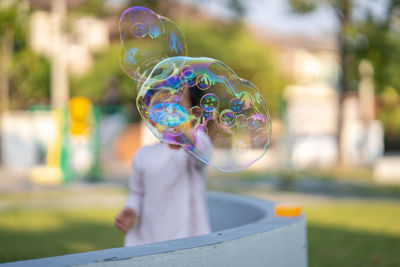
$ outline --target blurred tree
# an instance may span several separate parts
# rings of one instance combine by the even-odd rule
[[[125,8],[131,7],[134,6],[141,6],[146,7],[152,10],[158,14],[168,17],[170,17],[174,12],[175,7],[180,3],[176,0],[162,0],[164,1],[158,0],[128,0],[126,3]]]
[[[365,20],[360,22],[356,26],[357,33],[354,44],[354,52],[357,59],[367,59],[373,64],[375,71],[375,86],[377,94],[380,95],[380,106],[378,115],[384,125],[385,131],[385,150],[389,151],[393,150],[396,151],[400,150],[400,100],[399,102],[400,89],[400,1],[398,0],[390,0],[387,5],[387,9],[383,18],[376,18],[369,14]]]
[[[325,0],[321,1],[315,0],[290,0],[290,6],[293,12],[301,14],[307,14],[317,9],[321,5],[330,5],[334,11],[334,12],[339,23],[339,28],[337,34],[337,38],[340,58],[341,76],[340,74],[339,88],[338,88],[340,97],[342,97],[344,93],[348,91],[347,65],[347,59],[349,47],[347,37],[352,30],[353,24],[352,26],[353,21],[352,17],[355,1],[353,0]]]
[[[361,40],[355,44],[354,52],[358,60],[363,59],[367,59],[373,64],[375,71],[375,85],[377,93],[381,93],[389,85],[400,92],[400,38],[399,34],[392,31],[385,27],[385,22],[380,22],[370,17],[367,21],[360,23],[357,27],[357,35],[356,40],[359,39]]]
[[[233,14],[233,19],[236,20],[240,20],[243,18],[247,11],[244,5],[241,0],[229,0],[227,3],[227,8],[230,9]]]
[[[29,7],[26,1],[20,1],[16,0],[0,4],[0,31],[2,34],[0,37],[0,44],[1,48],[0,53],[0,72],[1,112],[8,108],[17,109],[27,108],[31,105],[39,103],[46,103],[49,95],[49,66],[46,60],[36,55],[27,48],[27,27],[29,19]]]
[[[224,8],[229,11],[231,15],[230,19],[234,22],[240,22],[244,16],[245,16],[247,11],[246,6],[246,2],[242,0],[219,0],[216,2],[219,2],[220,6]],[[215,2],[217,1],[207,0],[199,0],[201,1],[203,6],[207,6],[209,2]]]
[[[321,5],[330,5],[333,9],[339,22],[339,26],[337,37],[340,56],[341,73],[339,91],[341,97],[346,92],[350,90],[357,90],[359,77],[357,70],[359,62],[365,58],[373,64],[375,71],[375,87],[378,94],[386,88],[391,87],[394,91],[400,92],[400,12],[400,0],[389,0],[385,3],[386,11],[382,17],[378,18],[374,17],[370,9],[365,10],[367,15],[363,18],[356,20],[353,17],[355,9],[360,8],[362,3],[354,0],[327,0],[323,1],[311,0],[290,0],[292,11],[297,13],[304,14],[311,12]],[[380,117],[385,125],[386,135],[390,135],[391,137],[386,136],[386,141],[396,140],[394,142],[400,144],[400,126],[396,128],[397,123],[393,123],[389,126],[390,121],[395,122],[391,119],[395,113],[393,108],[389,108],[382,107]],[[339,127],[341,126],[340,115],[339,120]]]
[[[139,118],[135,109],[137,87],[136,86],[136,82],[130,78],[122,71],[119,60],[120,54],[120,43],[113,43],[109,49],[94,56],[94,65],[88,72],[82,76],[72,76],[70,84],[71,97],[78,96],[83,96],[88,98],[96,104],[99,105],[103,105],[118,104],[126,105],[130,108],[132,119],[137,121]],[[110,94],[113,94],[112,98],[116,98],[111,101],[110,98]]]
[[[10,75],[10,109],[26,109],[35,105],[49,105],[50,87],[50,63],[44,58],[25,48],[14,55],[12,65],[12,69]]]
[[[189,51],[189,56],[197,57],[204,56],[215,58],[222,61],[232,68],[239,76],[252,82],[258,87],[265,98],[272,115],[277,115],[279,111],[281,93],[284,86],[282,78],[273,62],[273,55],[266,45],[255,39],[247,30],[244,26],[237,27],[232,24],[222,24],[216,27],[215,22],[210,22],[206,23],[197,21],[186,20],[177,22],[185,34],[187,40]],[[104,101],[104,96],[112,93],[118,94],[121,104],[135,104],[136,94],[136,82],[129,78],[121,69],[119,61],[120,43],[113,43],[109,50],[103,53],[96,55],[94,59],[94,66],[88,73],[81,77],[76,76],[71,78],[71,96],[86,96],[96,103],[100,104]]]
[[[244,25],[238,24],[225,24],[214,21],[208,22],[201,22],[187,19],[177,23],[182,29],[186,37],[189,56],[198,57],[209,57],[217,59],[225,63],[239,76],[253,83],[260,89],[261,93],[265,99],[272,116],[277,116],[279,112],[281,95],[284,85],[283,79],[274,63],[272,51],[268,46],[255,38]]]
[[[105,4],[107,0],[86,0],[79,2],[71,8],[71,13],[74,13],[82,15],[92,15],[100,18],[101,17],[105,17],[103,16],[107,15],[107,11],[105,8]]]
[[[353,19],[352,17],[355,4],[355,0],[321,0],[323,1],[315,0],[290,0],[290,5],[292,12],[300,14],[307,14],[314,11],[321,5],[329,5],[334,10],[339,26],[337,33],[337,40],[339,52],[340,62],[339,62],[341,71],[339,78],[338,95],[339,93],[338,124],[338,143],[341,144],[342,114],[343,98],[345,93],[349,91],[350,86],[349,85],[350,81],[349,74],[352,71],[348,68],[352,65],[349,64],[352,60],[351,54],[349,50],[349,44],[348,39],[353,29]],[[341,158],[342,154],[340,145],[339,148],[339,161],[341,164]],[[352,73],[355,73],[354,68]]]
[[[382,105],[381,109],[379,113],[379,119],[383,122],[385,130],[385,151],[400,151],[400,95],[394,88],[390,87],[386,87],[383,91],[381,95],[381,99]]]
[[[20,1],[13,1],[9,2],[0,3],[0,30],[1,34],[0,39],[0,115],[8,108],[9,94],[9,87],[11,67],[13,56],[13,54],[19,51],[24,46],[26,41],[25,36],[25,29],[24,25],[26,21],[26,14],[23,12],[25,8]]]

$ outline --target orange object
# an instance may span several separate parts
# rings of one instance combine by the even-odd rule
[[[285,217],[296,217],[301,215],[301,206],[296,204],[276,204],[275,207],[275,214],[276,216]]]

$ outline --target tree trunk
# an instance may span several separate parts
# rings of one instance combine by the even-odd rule
[[[4,113],[8,108],[9,104],[9,72],[12,54],[12,50],[13,36],[10,31],[6,31],[2,36],[0,40],[0,164],[2,161],[2,117]]]
[[[340,74],[338,90],[339,99],[338,112],[338,151],[338,161],[340,166],[343,166],[343,152],[341,144],[342,140],[343,116],[343,104],[346,92],[348,91],[347,80],[347,66],[346,61],[348,50],[347,42],[346,40],[347,34],[347,30],[350,26],[351,22],[351,10],[353,10],[353,4],[352,0],[342,0],[334,6],[336,14],[340,24],[337,38],[339,51],[340,63],[341,74]]]
[[[338,157],[339,165],[343,165],[343,152],[341,144],[342,142],[343,115],[343,105],[345,92],[347,91],[346,74],[347,71],[346,60],[347,47],[345,38],[346,38],[343,25],[342,24],[340,31],[338,35],[338,42],[340,61],[340,67],[341,71],[339,80],[338,93],[339,98],[338,109],[338,119],[337,123],[338,123],[337,127],[338,131]]]

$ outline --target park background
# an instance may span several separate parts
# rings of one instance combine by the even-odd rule
[[[301,204],[307,216],[310,266],[400,266],[400,34],[400,2],[395,0],[350,0],[324,1],[302,0],[279,1],[245,0],[196,1],[184,0],[144,1],[100,0],[2,0],[0,4],[0,147],[0,262],[37,258],[122,246],[123,235],[114,228],[112,220],[125,201],[131,159],[138,147],[155,141],[142,125],[135,105],[136,85],[120,68],[119,57],[120,44],[118,25],[120,14],[129,6],[142,5],[174,20],[186,37],[189,56],[207,56],[224,62],[240,76],[252,82],[260,89],[271,113],[273,131],[271,145],[264,157],[244,172],[229,174],[210,169],[208,176],[208,188],[274,200]]]

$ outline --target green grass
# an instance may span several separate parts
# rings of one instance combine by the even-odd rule
[[[3,195],[0,199],[0,262],[4,262],[44,257],[102,249],[121,246],[123,241],[123,235],[113,227],[113,219],[124,200],[125,192],[121,190],[92,190],[75,192],[65,191],[34,194]],[[307,215],[308,229],[309,262],[311,267],[348,266],[400,266],[400,201],[392,200],[363,200],[355,198],[344,199],[326,198],[319,200],[307,197],[306,201],[298,199]]]
[[[1,215],[0,226],[0,261],[3,262],[52,256],[103,249],[122,246],[122,240],[123,236],[113,227],[112,222],[113,218],[116,214],[116,210],[104,210],[97,208],[98,209],[87,211],[21,211],[11,211]]]
[[[400,202],[388,201],[374,201],[370,200],[363,202],[359,200],[353,200],[335,201],[333,200],[316,204],[305,205],[304,209],[307,215],[308,227],[309,260],[310,266],[326,266],[400,266]]]
[[[54,192],[20,194],[1,196],[0,201],[0,262],[4,262],[38,258],[118,247],[123,246],[123,234],[113,226],[113,221],[116,214],[122,206],[124,195],[123,190],[96,190],[90,189],[71,192],[63,190]]]

